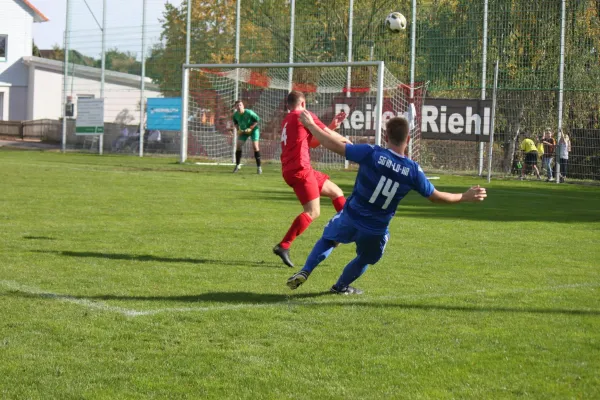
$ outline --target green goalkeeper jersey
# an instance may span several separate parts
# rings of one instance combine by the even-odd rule
[[[245,109],[243,114],[240,114],[237,110],[233,115],[233,121],[239,130],[243,131],[248,128],[255,123],[259,123],[260,119],[256,113],[249,109]],[[260,131],[257,124],[254,129],[249,133],[257,133]]]

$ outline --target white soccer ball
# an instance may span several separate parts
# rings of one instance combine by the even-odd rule
[[[385,26],[391,31],[396,33],[406,29],[407,25],[407,21],[405,16],[399,12],[391,12],[386,18],[385,22]]]

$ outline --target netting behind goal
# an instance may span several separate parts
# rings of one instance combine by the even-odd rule
[[[187,148],[182,148],[182,160],[191,158],[197,161],[231,163],[233,159],[236,134],[232,120],[233,107],[237,99],[243,100],[245,107],[257,113],[261,120],[259,124],[261,157],[265,161],[279,162],[281,148],[280,142],[282,121],[287,113],[285,101],[290,89],[302,91],[306,95],[308,109],[313,112],[328,126],[336,112],[345,111],[348,117],[339,130],[340,134],[347,136],[355,143],[376,143],[376,104],[378,89],[378,66],[353,66],[349,69],[345,66],[294,67],[291,81],[288,67],[264,67],[226,68],[216,65],[209,67],[189,67],[187,96],[188,112],[187,126],[188,132]],[[384,68],[383,80],[382,127],[391,116],[408,114],[411,110],[410,87],[402,83]],[[319,146],[311,151],[312,162],[320,168],[341,168],[345,166],[343,158]],[[413,158],[418,160],[420,115],[416,115],[413,133]],[[416,110],[420,110],[425,88],[419,87],[414,89],[414,104]],[[251,144],[246,142],[242,155],[246,161],[253,156]]]

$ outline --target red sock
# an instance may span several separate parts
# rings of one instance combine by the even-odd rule
[[[342,210],[346,201],[346,199],[344,196],[340,196],[340,197],[335,198],[332,202],[335,209],[338,212]]]
[[[286,234],[280,244],[281,248],[288,249],[291,245],[291,244],[295,239],[298,236],[307,229],[312,222],[312,218],[308,214],[303,212],[296,217],[287,233]]]

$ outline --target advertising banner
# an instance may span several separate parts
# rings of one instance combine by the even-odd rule
[[[181,131],[181,126],[182,102],[181,98],[148,98],[147,103],[147,130]]]
[[[98,135],[104,133],[104,99],[80,98],[77,101],[76,135]]]
[[[464,99],[452,99],[426,98],[422,109],[421,122],[421,138],[426,139],[472,141],[489,142],[490,136],[492,109],[492,100]]]

